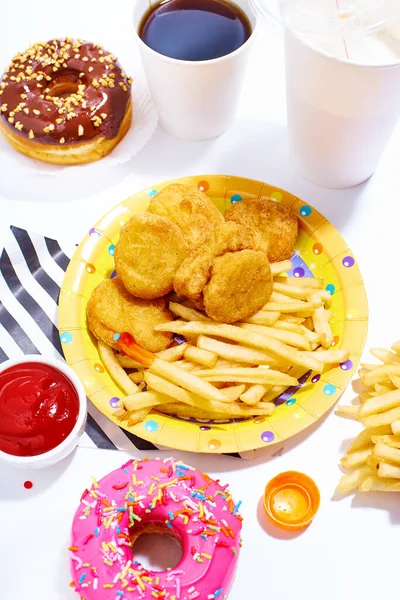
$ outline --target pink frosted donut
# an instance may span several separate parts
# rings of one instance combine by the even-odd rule
[[[241,515],[237,512],[241,503],[235,504],[227,487],[181,462],[169,458],[164,460],[133,460],[107,475],[84,492],[73,521],[70,554],[70,565],[74,585],[82,600],[196,600],[227,599],[235,574],[240,546]],[[135,558],[132,552],[132,543],[142,532],[160,530],[169,531],[179,539],[182,549],[182,559],[176,568],[160,572],[145,569]]]

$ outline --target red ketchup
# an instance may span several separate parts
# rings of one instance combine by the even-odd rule
[[[32,362],[13,366],[0,373],[0,450],[9,454],[20,456],[35,456],[46,452],[58,446],[71,432],[77,421],[79,410],[79,397],[73,385],[65,375],[56,369],[48,365]]]

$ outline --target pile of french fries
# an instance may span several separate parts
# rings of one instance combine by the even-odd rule
[[[350,446],[346,455],[341,461],[342,467],[346,469],[354,469],[351,473],[345,475],[341,478],[338,488],[342,493],[347,493],[357,489],[363,492],[371,491],[400,492],[400,340],[392,345],[391,350],[377,348],[370,351],[373,356],[380,360],[382,364],[370,364],[363,363],[359,372],[363,389],[359,396],[360,405],[344,406],[339,406],[335,412],[341,416],[354,418],[362,423],[365,428],[355,439]]]
[[[290,260],[271,264],[274,278],[273,292],[269,300],[261,310],[242,322],[231,324],[216,323],[185,298],[172,294],[169,307],[176,320],[160,325],[154,329],[183,336],[186,340],[154,355],[143,350],[147,358],[143,361],[139,355],[116,352],[100,341],[98,345],[100,357],[112,378],[127,394],[114,415],[131,426],[144,419],[151,410],[188,418],[225,420],[229,419],[271,415],[276,407],[273,402],[287,387],[298,385],[298,379],[308,371],[320,373],[328,366],[344,362],[349,357],[346,350],[332,348],[333,336],[329,323],[331,298],[322,279],[288,277],[285,272],[292,268]],[[127,374],[126,370],[136,370]]]

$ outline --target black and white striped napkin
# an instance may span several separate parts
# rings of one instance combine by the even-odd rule
[[[64,246],[55,240],[12,226],[0,259],[0,364],[9,358],[14,359],[25,354],[41,354],[59,359],[64,359],[57,326],[58,299],[64,275],[70,260],[77,245]],[[147,451],[161,448],[119,427],[102,414],[92,403],[88,400],[88,418],[86,428],[79,445],[93,448],[131,450],[137,449]],[[248,459],[255,458],[259,452],[247,452],[232,455]]]

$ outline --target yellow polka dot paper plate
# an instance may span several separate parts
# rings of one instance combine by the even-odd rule
[[[335,403],[354,374],[363,349],[367,332],[368,315],[367,300],[360,271],[354,258],[346,243],[333,226],[319,213],[304,201],[285,191],[261,182],[237,177],[217,175],[201,175],[165,182],[131,196],[104,216],[88,233],[79,246],[67,269],[59,300],[59,323],[60,337],[67,363],[73,368],[84,384],[87,395],[96,407],[111,420],[135,434],[156,444],[188,451],[215,453],[253,450],[282,441],[302,431],[322,417]],[[277,407],[272,416],[224,421],[185,419],[153,412],[141,423],[130,428],[113,415],[124,395],[105,370],[99,357],[96,341],[88,330],[86,319],[86,305],[94,288],[105,279],[114,276],[114,249],[119,237],[121,226],[129,220],[133,213],[146,210],[151,198],[170,183],[182,183],[197,187],[208,195],[223,213],[234,203],[246,198],[258,198],[269,197],[290,207],[298,217],[300,231],[292,261],[293,269],[289,274],[298,277],[322,277],[332,297],[332,327],[335,347],[344,347],[351,353],[347,361],[318,375],[308,373],[301,377],[299,386],[285,391],[275,402]]]

